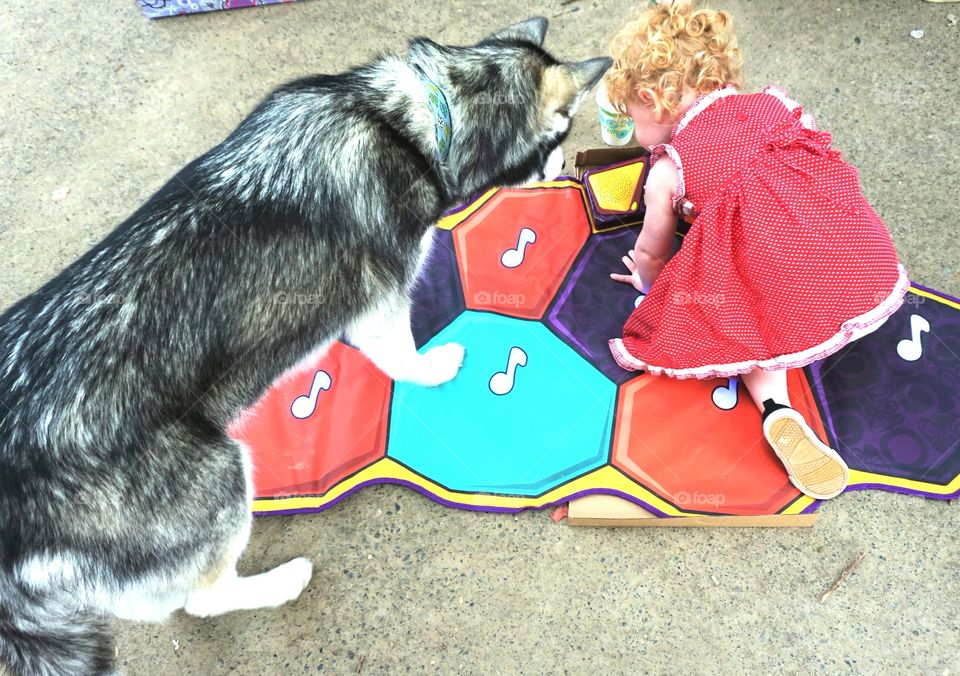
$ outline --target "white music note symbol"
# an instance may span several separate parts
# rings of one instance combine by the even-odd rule
[[[644,299],[645,298],[645,294],[641,293],[642,294],[639,294],[634,303],[635,308],[639,306]]]
[[[910,322],[911,338],[904,339],[898,342],[897,347],[898,356],[907,361],[916,361],[922,356],[923,348],[921,341],[921,336],[922,332],[930,332],[930,327],[929,322],[923,317],[913,313],[910,318]]]
[[[737,378],[729,378],[727,385],[721,385],[716,387],[712,392],[712,400],[715,406],[723,410],[732,410],[738,403]]]
[[[527,227],[523,227],[519,232],[517,248],[510,248],[503,252],[500,259],[503,266],[510,268],[515,268],[523,263],[527,246],[535,242],[537,238],[535,231]]]
[[[519,366],[526,366],[527,362],[527,353],[519,347],[513,346],[509,353],[506,371],[494,373],[489,382],[489,388],[494,394],[499,396],[507,394],[512,390],[515,384],[516,375],[516,371]]]
[[[316,409],[320,392],[331,389],[332,383],[332,378],[328,373],[322,370],[319,370],[315,373],[309,394],[299,396],[292,402],[291,409],[291,414],[298,419],[306,419],[313,415]]]

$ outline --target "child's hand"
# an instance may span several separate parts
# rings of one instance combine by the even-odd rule
[[[631,249],[626,256],[623,256],[622,260],[624,264],[630,272],[630,275],[623,274],[611,273],[610,276],[613,280],[625,283],[632,284],[634,288],[642,293],[646,293],[645,286],[639,275],[635,259],[634,251]]]

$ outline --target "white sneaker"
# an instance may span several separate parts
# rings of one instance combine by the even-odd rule
[[[764,410],[762,419],[764,436],[785,467],[792,483],[803,493],[816,499],[828,499],[838,495],[848,486],[849,472],[847,465],[835,450],[822,443],[800,413],[790,407],[779,404],[768,398],[764,403]]]

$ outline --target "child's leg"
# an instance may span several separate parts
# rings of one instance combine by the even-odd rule
[[[780,404],[790,406],[785,370],[768,371],[757,368],[741,376],[742,381],[759,409],[764,410],[764,400],[771,399]]]
[[[756,369],[741,376],[744,383],[758,407],[763,413],[762,419],[764,436],[786,469],[793,484],[805,494],[818,499],[826,499],[838,495],[848,484],[848,468],[840,456],[820,440],[801,415],[790,404],[785,370],[769,371]]]

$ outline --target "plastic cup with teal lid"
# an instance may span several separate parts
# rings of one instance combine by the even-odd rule
[[[601,130],[601,136],[604,143],[611,146],[622,146],[628,144],[633,135],[634,127],[633,121],[629,116],[619,112],[608,100],[605,87],[602,82],[596,87],[596,99],[599,110],[599,115]]]

